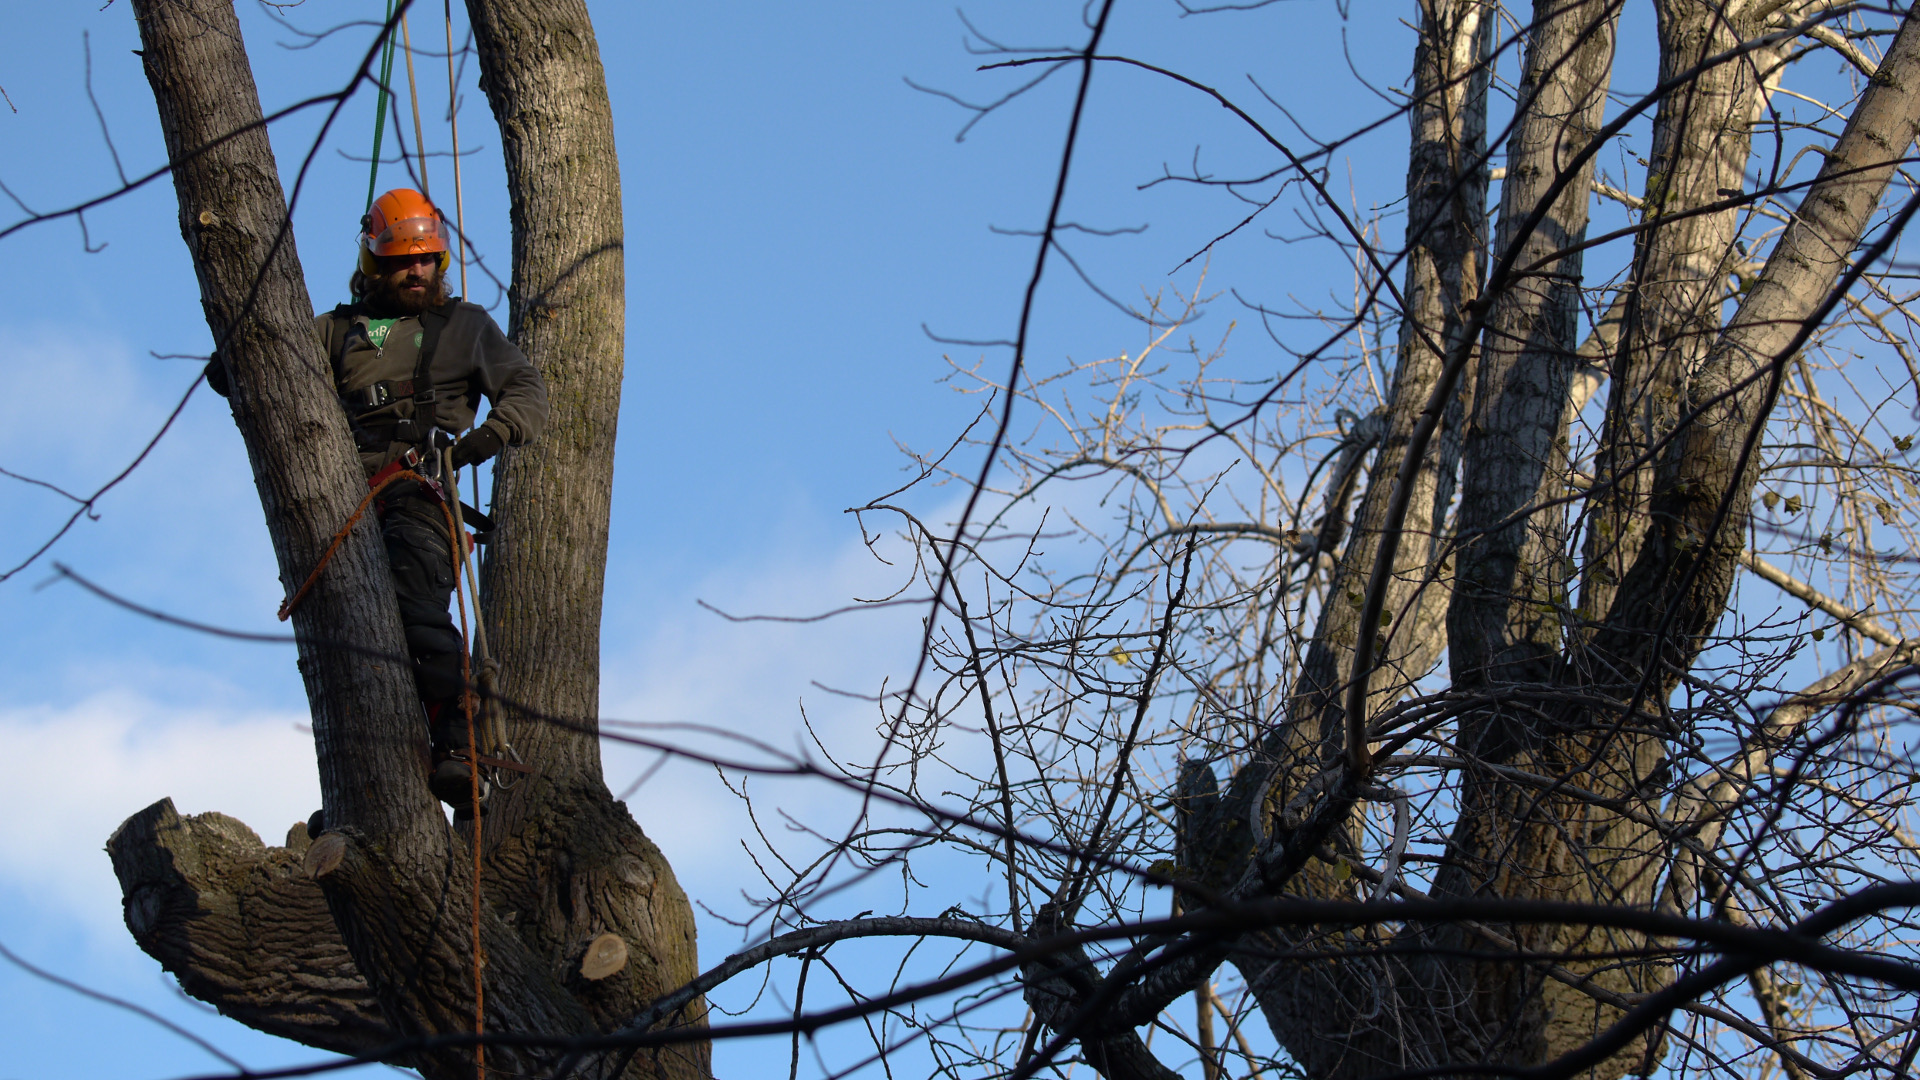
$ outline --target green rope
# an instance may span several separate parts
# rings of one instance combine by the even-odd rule
[[[391,30],[396,0],[387,0],[385,24],[389,29],[382,54],[377,96],[376,119],[370,168],[369,185],[364,213],[369,211],[375,195],[388,98],[387,87],[391,80],[395,42]]]

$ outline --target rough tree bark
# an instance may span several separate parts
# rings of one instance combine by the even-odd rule
[[[1527,41],[1516,126],[1510,142],[1493,250],[1503,252],[1519,244],[1518,267],[1530,267],[1492,299],[1462,458],[1459,573],[1448,616],[1451,673],[1457,689],[1477,689],[1492,683],[1540,681],[1559,647],[1566,525],[1564,511],[1516,512],[1560,496],[1567,472],[1566,401],[1576,360],[1582,252],[1565,250],[1584,241],[1591,200],[1592,157],[1575,160],[1603,125],[1620,0],[1545,0],[1535,4]],[[1535,209],[1573,171],[1544,218],[1522,233]]]
[[[466,1033],[472,1026],[470,919],[481,924],[488,1029],[557,1036],[606,1032],[696,973],[692,913],[665,860],[603,785],[596,741],[598,625],[624,326],[619,182],[603,76],[583,4],[471,0],[485,83],[507,146],[515,231],[514,335],[548,377],[555,408],[551,436],[502,462],[496,497],[503,536],[487,572],[490,625],[509,696],[532,707],[514,733],[538,771],[499,801],[485,821],[484,902],[474,913],[467,834],[452,831],[425,786],[426,737],[376,531],[358,529],[294,617],[315,726],[328,833],[313,842],[297,824],[284,848],[268,848],[244,825],[216,813],[182,820],[165,800],[128,820],[108,842],[135,938],[193,993],[247,1024],[330,1050],[368,1054],[402,1037]],[[146,68],[158,102],[188,241],[285,582],[296,586],[366,488],[317,342],[270,145],[231,0],[135,0]],[[699,1041],[632,1058],[629,1075],[706,1077],[708,1049]],[[432,1078],[472,1075],[471,1048],[389,1053]],[[494,1047],[489,1067],[529,1075],[552,1070],[560,1052]],[[582,971],[589,944],[612,933],[626,946],[626,964],[600,962]],[[666,1023],[705,1025],[698,999]],[[612,1075],[619,1057],[586,1062],[584,1076]]]

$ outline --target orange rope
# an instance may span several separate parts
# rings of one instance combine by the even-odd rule
[[[470,757],[473,884],[471,932],[475,1001],[474,1034],[484,1034],[484,995],[481,935],[482,873],[482,836],[480,816],[479,751],[475,733],[470,656],[466,647],[467,629],[466,608],[460,582],[464,538],[445,499],[441,502],[452,543],[451,553],[463,640],[461,659],[463,686],[460,700],[467,727]],[[278,619],[286,621],[311,590],[330,561],[379,493],[398,481],[408,478],[426,485],[427,481],[414,471],[402,469],[372,487],[334,537],[302,585],[279,608]],[[475,1056],[478,1080],[485,1080],[484,1044],[476,1043]]]
[[[375,497],[388,486],[402,479],[411,479],[426,484],[423,477],[409,469],[394,473],[373,487],[361,501],[347,521],[335,535],[311,572],[296,592],[281,605],[278,611],[278,619],[285,622],[305,598],[339,547],[351,532]]]

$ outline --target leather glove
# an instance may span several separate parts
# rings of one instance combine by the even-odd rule
[[[499,452],[504,445],[504,440],[495,428],[483,425],[464,436],[453,446],[452,461],[455,468],[463,468],[486,461]]]

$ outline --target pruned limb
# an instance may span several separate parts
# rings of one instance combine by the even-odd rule
[[[184,991],[256,1029],[343,1054],[363,1055],[395,1042],[395,1036],[335,928],[323,895],[301,866],[307,839],[304,823],[293,827],[287,847],[269,847],[245,824],[218,812],[182,818],[166,798],[128,818],[106,844],[122,889],[125,919],[138,944],[178,978]]]
[[[426,881],[351,829],[329,830],[324,839],[340,848],[312,865],[337,924],[348,929],[354,955],[384,971],[409,973],[410,978],[381,980],[376,989],[384,1013],[402,1021],[401,1035],[415,1038],[471,1033],[474,1002],[467,928],[474,917],[465,862],[452,858]],[[487,991],[485,999],[487,1031],[568,1038],[591,1035],[598,1030],[592,1015],[555,972],[489,906],[478,914]],[[489,1068],[514,1075],[550,1074],[563,1057],[557,1048],[497,1044],[488,1049]],[[436,1054],[422,1071],[428,1078],[465,1076],[462,1051]],[[599,1054],[577,1073],[588,1078],[611,1077],[627,1071],[620,1054]],[[667,1050],[679,1060],[661,1075],[683,1077],[685,1065],[704,1071],[704,1045]],[[651,1075],[653,1062],[633,1062],[633,1075]]]

